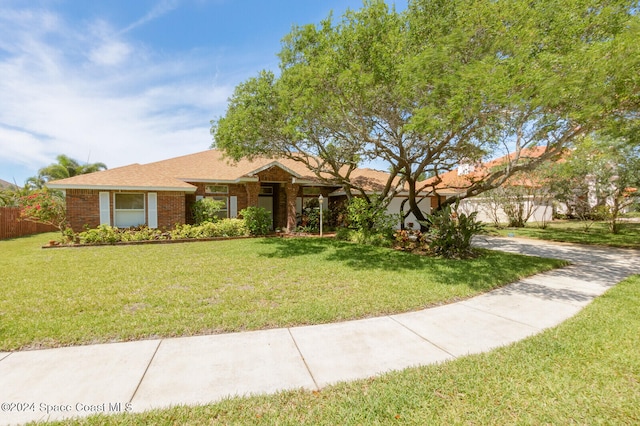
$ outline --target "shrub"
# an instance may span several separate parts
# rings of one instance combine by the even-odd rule
[[[78,237],[81,243],[89,244],[94,243],[108,243],[112,244],[121,241],[121,236],[117,228],[112,227],[107,225],[101,225],[97,228],[93,229],[88,229],[80,233]]]
[[[319,232],[320,224],[320,208],[318,199],[313,198],[306,202],[298,219],[298,231],[312,233]],[[323,222],[327,223],[325,219],[323,216]]]
[[[424,249],[428,247],[429,243],[429,233],[423,233],[418,230],[397,230],[394,235],[395,247],[401,250],[406,251],[413,251],[419,249]]]
[[[138,226],[140,227],[135,227],[123,229],[117,229],[120,234],[121,241],[142,241],[157,240],[168,239],[169,234],[165,233],[158,229],[153,229],[146,226]]]
[[[177,225],[170,233],[171,239],[194,239],[203,238],[226,237],[247,236],[249,233],[244,220],[240,219],[224,219],[216,222],[206,222],[200,225]]]
[[[370,201],[360,197],[353,198],[346,206],[346,218],[348,227],[358,230],[363,231],[364,235],[380,235],[389,240],[393,240],[394,225],[400,221],[399,215],[391,215],[387,214],[385,205],[376,196],[372,196]]]
[[[266,209],[259,207],[248,207],[239,212],[245,222],[246,227],[251,235],[257,236],[261,235],[265,235],[270,232],[271,224],[271,213]]]
[[[472,257],[474,253],[471,247],[471,238],[475,235],[483,231],[484,227],[481,223],[476,220],[477,211],[467,215],[463,213],[457,213],[457,203],[454,209],[448,205],[431,215],[428,219],[428,240],[429,248],[433,254],[447,258],[463,258]]]
[[[224,237],[228,237],[245,236],[249,235],[249,231],[246,225],[246,221],[242,219],[224,219],[215,223],[217,236]]]
[[[369,232],[364,230],[356,230],[342,227],[337,229],[336,234],[336,239],[354,242],[359,244],[363,244],[382,247],[390,247],[392,243],[391,239],[385,234]]]
[[[20,197],[18,201],[20,208],[20,218],[23,220],[52,225],[58,228],[63,235],[66,228],[66,209],[65,202],[62,197],[46,189],[35,191],[28,195]]]
[[[197,224],[208,222],[215,222],[220,219],[219,215],[221,210],[225,207],[225,203],[222,201],[209,198],[202,198],[194,203],[192,210],[194,219]]]

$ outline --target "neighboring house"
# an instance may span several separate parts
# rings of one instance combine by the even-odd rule
[[[224,202],[222,217],[235,218],[242,209],[251,206],[263,207],[271,212],[273,229],[285,229],[291,231],[297,226],[297,218],[308,201],[323,196],[329,209],[346,196],[340,185],[333,185],[322,182],[300,162],[288,159],[257,159],[253,161],[243,160],[236,163],[228,162],[220,151],[208,150],[202,152],[147,164],[135,164],[50,182],[46,186],[64,191],[66,195],[67,215],[70,225],[74,231],[81,231],[86,226],[93,228],[101,224],[123,227],[145,224],[152,228],[172,228],[175,224],[192,223],[191,211],[193,204],[202,197],[210,197]],[[374,194],[385,184],[389,174],[371,169],[356,169],[350,177]],[[398,213],[401,201],[399,197],[391,202],[390,213]],[[413,221],[410,216],[405,222]]]
[[[16,189],[17,187],[17,186],[7,181],[0,179],[0,190],[9,189]]]
[[[510,178],[503,187],[507,189],[504,194],[509,194],[508,189],[513,189],[512,194],[518,194],[517,198],[511,201],[522,203],[520,207],[528,213],[528,221],[546,222],[551,220],[553,215],[553,197],[542,189],[542,185],[529,175],[521,175]],[[439,175],[440,183],[436,184],[433,200],[437,200],[436,194],[442,199],[456,196],[460,193],[474,181],[482,179],[488,171],[505,166],[515,157],[513,153],[484,163],[461,163],[457,169]],[[508,222],[507,215],[502,204],[508,201],[504,196],[501,202],[490,191],[479,195],[461,200],[458,211],[468,214],[472,212],[477,212],[477,219],[487,223],[497,222],[504,223]],[[544,146],[522,151],[521,158],[536,158],[544,152]],[[430,178],[427,182],[435,182],[435,178]]]

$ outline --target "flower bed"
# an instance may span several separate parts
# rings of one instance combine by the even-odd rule
[[[97,228],[89,229],[79,233],[75,233],[70,230],[66,230],[60,240],[50,242],[48,247],[57,247],[124,244],[182,242],[192,240],[209,240],[245,237],[251,235],[243,219],[225,219],[214,222],[208,222],[198,225],[178,225],[172,230],[152,229],[146,226],[126,228],[117,228],[106,225],[102,225]]]

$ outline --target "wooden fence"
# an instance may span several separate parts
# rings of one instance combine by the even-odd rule
[[[51,225],[47,225],[21,220],[19,218],[20,211],[19,207],[0,207],[0,240],[5,239],[46,232],[57,231],[57,228]]]

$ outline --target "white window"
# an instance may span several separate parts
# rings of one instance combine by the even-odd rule
[[[228,186],[226,185],[210,185],[205,188],[206,193],[210,193],[217,194],[217,193],[224,194],[228,194]]]
[[[114,221],[116,227],[128,227],[141,225],[145,224],[145,198],[144,194],[116,193],[114,196]]]
[[[221,219],[225,219],[229,217],[228,215],[229,207],[229,197],[223,196],[208,196],[207,198],[213,199],[217,201],[222,201],[224,204],[218,213],[218,218]]]

